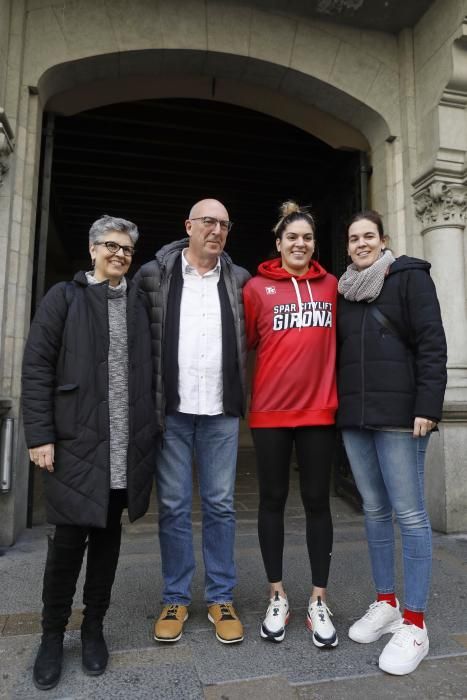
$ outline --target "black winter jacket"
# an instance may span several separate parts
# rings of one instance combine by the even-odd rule
[[[339,296],[338,313],[338,383],[339,405],[336,424],[340,427],[389,427],[412,428],[415,416],[440,421],[447,377],[446,366],[446,340],[442,324],[439,305],[434,285],[429,274],[429,262],[401,255],[390,268],[379,296],[374,302],[350,302]],[[391,322],[395,332],[391,332],[374,317],[371,311],[373,305]]]
[[[42,301],[31,326],[23,358],[22,399],[26,443],[29,448],[50,443],[55,443],[54,473],[44,472],[44,483],[48,521],[53,524],[106,527],[110,480],[110,457],[108,389],[108,354],[109,346],[107,282],[89,285],[84,272],[78,272],[72,282],[62,282],[51,288]],[[129,436],[127,470],[128,513],[131,522],[146,513],[149,502],[155,459],[154,399],[148,306],[143,294],[129,282],[128,287],[127,314],[129,368]]]
[[[162,362],[164,326],[167,308],[167,302],[173,267],[176,261],[180,262],[181,251],[189,246],[189,237],[166,245],[156,253],[156,258],[142,266],[134,278],[134,283],[144,290],[148,295],[151,308],[151,323],[152,345],[156,383],[156,421],[158,429],[164,429],[165,423],[165,399]],[[237,351],[244,403],[246,402],[246,372],[247,352],[242,291],[244,285],[251,276],[244,268],[234,265],[229,255],[222,251],[221,258],[221,266],[234,319],[237,347]]]

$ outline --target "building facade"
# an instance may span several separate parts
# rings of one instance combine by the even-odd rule
[[[413,3],[414,15],[404,17],[404,2],[372,2],[375,17],[367,14],[363,0],[321,0],[316,2],[239,0],[0,0],[0,407],[2,422],[3,491],[0,495],[0,544],[11,545],[27,523],[29,467],[21,426],[20,379],[22,352],[30,321],[32,296],[44,263],[45,250],[39,244],[37,223],[50,176],[44,143],[43,114],[71,115],[108,105],[147,99],[189,98],[240,106],[275,117],[302,129],[335,149],[353,149],[365,154],[373,172],[368,182],[368,203],[383,214],[395,253],[423,257],[431,263],[448,338],[448,386],[440,432],[431,439],[426,478],[428,504],[434,528],[448,533],[467,529],[467,239],[467,0],[440,0]],[[8,455],[8,426],[14,425],[12,451]],[[47,218],[42,216],[41,227],[47,227]]]

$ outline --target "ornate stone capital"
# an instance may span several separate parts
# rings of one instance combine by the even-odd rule
[[[414,197],[415,209],[417,217],[421,222],[424,229],[440,226],[448,226],[465,227],[467,220],[467,186],[461,184],[451,183],[447,183],[438,181],[431,184],[425,188],[415,193]]]
[[[5,112],[3,108],[0,108],[0,186],[2,185],[3,177],[9,169],[9,157],[14,149],[14,135]]]

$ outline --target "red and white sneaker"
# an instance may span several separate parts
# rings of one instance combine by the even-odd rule
[[[403,675],[408,674],[415,670],[423,659],[428,654],[429,648],[429,641],[425,623],[422,629],[417,626],[406,621],[404,621],[384,648],[379,658],[379,668],[388,673],[395,675]]]
[[[290,615],[287,597],[282,597],[276,590],[274,598],[270,599],[270,603],[267,610],[265,618],[260,629],[261,638],[278,643],[284,640],[285,634],[285,628],[288,623]]]
[[[306,625],[312,633],[313,643],[320,648],[333,648],[337,646],[338,642],[337,634],[331,619],[332,613],[329,609],[326,604],[322,602],[321,597],[319,597],[313,602],[310,597],[307,614]]]
[[[366,613],[349,628],[348,635],[353,641],[360,643],[370,643],[377,640],[383,635],[390,632],[394,633],[399,627],[402,622],[402,618],[399,607],[399,601],[395,607],[384,601],[376,601],[370,605]]]

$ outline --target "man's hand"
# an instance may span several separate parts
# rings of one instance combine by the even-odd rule
[[[420,417],[416,417],[414,421],[413,437],[417,438],[420,437],[425,436],[436,427],[437,423],[428,419]]]
[[[32,462],[37,466],[42,469],[47,469],[47,471],[52,472],[54,471],[54,445],[55,444],[51,443],[40,446],[37,446],[33,448],[29,449],[29,455]]]

